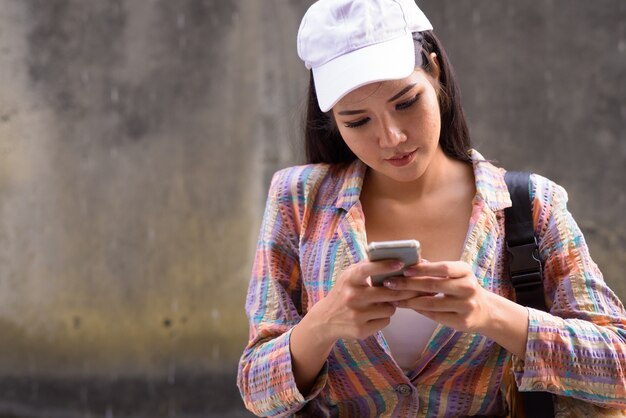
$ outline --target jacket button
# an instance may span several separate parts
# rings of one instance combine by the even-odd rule
[[[397,393],[402,396],[408,396],[412,394],[412,389],[410,385],[406,384],[399,384],[395,389],[396,393]]]

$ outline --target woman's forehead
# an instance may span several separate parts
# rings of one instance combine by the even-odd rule
[[[339,100],[335,107],[337,109],[346,108],[372,100],[375,101],[381,100],[386,102],[406,86],[412,84],[420,84],[426,80],[424,71],[421,69],[416,69],[412,74],[405,78],[401,79],[384,81],[367,84],[356,89],[349,93]]]

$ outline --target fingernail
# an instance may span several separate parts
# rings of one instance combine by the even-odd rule
[[[402,262],[396,262],[392,264],[391,268],[396,269],[394,270],[399,270],[403,268],[404,267],[404,263]]]
[[[392,280],[386,279],[388,280],[384,280],[383,285],[388,288],[390,288],[392,289],[396,287],[396,283]]]

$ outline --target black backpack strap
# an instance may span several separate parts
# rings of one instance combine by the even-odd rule
[[[508,261],[510,274],[515,291],[517,303],[547,312],[542,281],[542,266],[538,251],[538,247],[534,231],[531,208],[529,185],[529,179],[530,173],[522,172],[505,172],[505,179],[513,205],[505,210],[505,236],[508,255]]]
[[[512,207],[505,209],[505,237],[508,256],[509,271],[516,295],[516,300],[519,304],[544,311],[548,310],[545,303],[542,279],[542,266],[537,242],[534,232],[530,196],[530,173],[524,172],[505,172],[505,179],[512,202]],[[520,392],[522,394],[526,417],[541,418],[554,417],[554,411],[552,395],[546,392]]]

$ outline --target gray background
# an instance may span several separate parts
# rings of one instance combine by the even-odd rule
[[[244,416],[234,381],[235,366],[248,334],[243,307],[256,237],[270,176],[275,170],[301,161],[300,124],[308,75],[295,53],[295,36],[301,16],[311,2],[302,0],[0,0],[0,417],[173,417]],[[626,299],[626,284],[622,279],[626,256],[624,165],[626,158],[626,3],[622,0],[536,0],[432,0],[419,2],[446,46],[458,74],[475,147],[509,169],[530,169],[554,179],[569,190],[570,208],[583,229],[595,259],[622,300]]]

